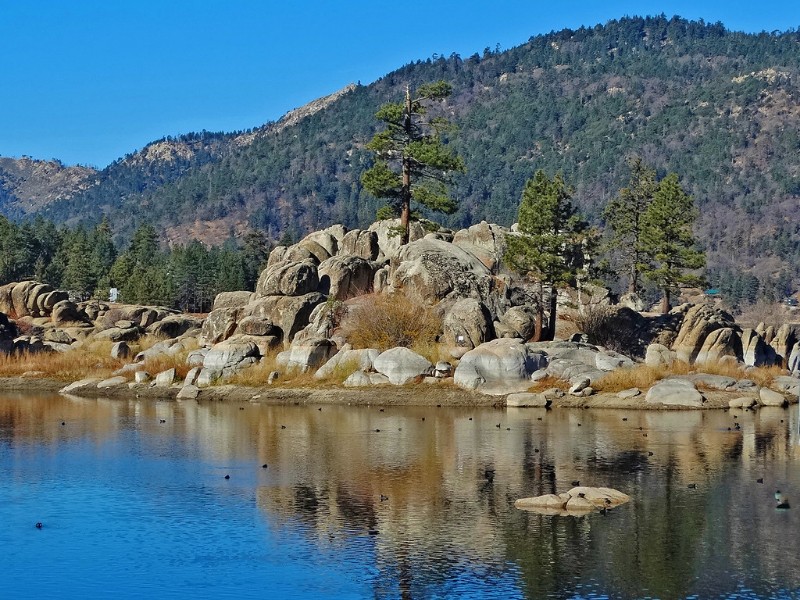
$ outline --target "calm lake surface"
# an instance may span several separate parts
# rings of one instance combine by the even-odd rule
[[[350,598],[705,598],[800,598],[800,485],[797,407],[746,412],[666,412],[388,407],[308,406],[70,399],[56,396],[1,395],[0,408],[0,598],[175,598],[179,597]],[[576,479],[583,485],[612,486],[633,496],[632,502],[607,513],[575,517],[546,516],[514,509],[516,498],[568,490]],[[775,510],[776,488],[796,502],[789,511]]]

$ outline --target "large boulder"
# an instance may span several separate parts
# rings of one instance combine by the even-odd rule
[[[311,369],[315,369],[324,364],[333,356],[337,353],[338,349],[329,339],[311,339],[298,343],[295,341],[287,352],[288,354],[285,366],[290,369],[294,369],[305,372]]]
[[[433,364],[423,357],[407,348],[397,346],[382,353],[374,359],[373,366],[376,371],[388,377],[390,383],[397,385],[402,385],[415,380],[420,377],[432,374],[433,370]]]
[[[239,320],[235,332],[241,334],[255,336],[273,336],[281,334],[269,318],[252,316],[247,316]]]
[[[369,230],[377,235],[377,239],[379,250],[377,260],[392,259],[401,247],[399,231],[400,219],[388,219],[374,222],[370,225]],[[427,233],[421,223],[417,221],[412,221],[409,225],[409,241],[412,242],[422,239]]]
[[[747,328],[743,330],[740,337],[742,348],[742,357],[743,361],[746,366],[769,366],[774,364],[776,358],[774,349],[768,345],[760,333],[756,330]]]
[[[256,286],[256,293],[257,297],[278,296],[300,296],[317,291],[319,280],[316,263],[311,260],[304,260],[300,262],[294,262],[286,260],[269,266],[261,273]]]
[[[374,261],[378,258],[380,251],[378,244],[378,236],[376,232],[372,231],[356,229],[348,232],[343,238],[340,249],[340,255],[350,255],[359,257],[369,261]]]
[[[302,296],[271,296],[259,298],[246,306],[242,313],[244,317],[254,317],[267,319],[279,330],[284,342],[287,346],[294,338],[296,334],[308,325],[311,314],[315,307],[325,301],[325,297],[316,291]]]
[[[12,311],[8,311],[18,318],[29,315],[34,316],[39,315],[32,315],[28,308],[28,299],[34,289],[41,284],[34,281],[24,281],[14,285],[11,291],[11,297]]]
[[[702,408],[704,399],[701,393],[697,390],[692,382],[686,379],[678,378],[672,378],[660,381],[650,388],[647,393],[645,400],[647,404],[657,404],[695,408]]]
[[[530,306],[526,305],[524,306],[515,306],[510,308],[500,317],[499,326],[495,326],[498,337],[512,337],[527,340],[534,334],[537,315],[535,309]]]
[[[470,350],[493,338],[494,332],[491,316],[486,306],[481,302],[473,298],[464,298],[456,301],[445,315],[443,322],[444,342],[450,346]]]
[[[206,344],[215,344],[228,338],[233,334],[237,327],[237,319],[241,311],[240,307],[232,307],[227,308],[217,308],[211,311],[204,321],[201,330],[203,339]]]
[[[255,343],[247,341],[241,341],[235,338],[232,338],[219,343],[211,347],[203,360],[203,370],[224,372],[228,370],[234,370],[247,359],[252,357],[255,358],[259,357],[259,350]]]
[[[729,356],[741,361],[743,356],[742,349],[742,342],[736,329],[728,327],[724,327],[713,331],[707,336],[701,348],[696,357],[695,362],[700,363],[717,363],[722,357]]]
[[[211,311],[225,308],[242,308],[254,299],[254,293],[247,291],[232,291],[230,292],[222,292],[216,295]]]
[[[670,367],[676,359],[676,354],[671,350],[662,344],[654,343],[647,346],[645,357],[645,365],[652,367]]]
[[[9,319],[5,313],[0,312],[0,353],[10,353],[14,346],[14,339],[17,337],[18,333],[15,323]]]
[[[351,255],[343,255],[329,258],[321,263],[318,268],[319,282],[318,292],[338,300],[344,300],[371,292],[375,268],[374,263],[360,257]]]
[[[402,289],[417,296],[422,300],[432,304],[444,299],[477,298],[487,302],[493,287],[491,273],[488,268],[475,257],[457,246],[441,240],[426,238],[408,244],[399,249],[396,255],[397,267],[391,275],[391,285],[396,289]]]
[[[504,338],[484,343],[463,355],[454,373],[454,381],[456,385],[465,389],[476,389],[484,393],[500,395],[526,390],[531,384],[531,374],[547,365],[547,360],[544,353],[536,351],[518,339]]]
[[[331,376],[339,369],[347,369],[352,368],[358,371],[368,372],[373,369],[374,361],[381,353],[375,349],[352,349],[350,350],[342,350],[334,355],[323,365],[318,369],[314,375],[314,379],[324,379]]]
[[[477,257],[490,270],[495,271],[502,258],[506,248],[506,235],[509,230],[501,226],[483,221],[466,229],[455,232],[452,243]]]
[[[147,327],[146,332],[157,337],[168,338],[176,338],[181,336],[194,329],[200,330],[203,324],[203,319],[191,315],[183,314],[171,314]]]
[[[787,369],[793,374],[800,374],[800,341],[793,346],[788,358],[787,363]]]
[[[800,324],[783,324],[777,330],[774,337],[770,343],[776,354],[778,364],[785,366],[790,357],[791,351],[794,346],[800,339]]]
[[[7,284],[0,286],[0,313],[7,314],[12,314],[14,311],[12,296],[12,291],[17,282],[12,282]]]
[[[694,305],[687,311],[672,348],[676,353],[678,359],[688,363],[694,363],[703,346],[709,334],[718,329],[729,328],[738,330],[732,316],[726,312],[709,305]]]

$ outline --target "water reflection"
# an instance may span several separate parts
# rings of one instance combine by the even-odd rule
[[[202,485],[170,490],[170,502],[204,502],[225,493],[208,483],[230,473],[235,498],[252,497],[289,563],[302,548],[355,567],[349,571],[377,597],[556,597],[601,594],[626,597],[665,597],[782,594],[800,588],[796,511],[776,512],[772,495],[777,487],[793,498],[799,488],[797,439],[787,411],[733,412],[656,412],[511,409],[507,411],[484,409],[271,406],[189,402],[119,401],[53,397],[0,396],[0,460],[21,485],[30,471],[14,469],[28,448],[42,448],[54,456],[80,441],[101,454],[119,452],[119,468],[129,469],[132,477],[151,477],[149,462],[141,469],[128,464],[139,456],[172,470],[176,459],[203,473]],[[512,502],[519,497],[561,492],[574,483],[615,487],[632,496],[633,502],[609,513],[576,518],[544,516],[515,509]]]

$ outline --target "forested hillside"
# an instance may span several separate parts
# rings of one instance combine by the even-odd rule
[[[575,203],[598,224],[604,205],[628,180],[626,157],[637,153],[661,175],[674,170],[701,210],[697,233],[708,254],[710,283],[751,288],[754,277],[765,287],[769,280],[800,281],[800,35],[796,31],[754,35],[727,31],[722,25],[658,17],[621,19],[604,25],[537,36],[517,48],[468,56],[435,57],[406,66],[369,85],[355,87],[280,127],[270,126],[244,134],[194,134],[160,141],[109,166],[97,176],[98,183],[85,191],[50,204],[40,213],[58,222],[95,222],[105,213],[117,234],[127,239],[144,218],[154,223],[170,242],[185,242],[193,236],[215,244],[254,227],[274,240],[288,233],[291,238],[336,221],[352,227],[368,225],[381,203],[362,191],[358,177],[372,163],[365,145],[379,125],[373,115],[381,103],[400,99],[405,87],[445,78],[454,89],[445,106],[446,116],[457,125],[449,140],[465,161],[467,173],[458,176],[454,191],[460,210],[443,222],[458,228],[484,219],[507,225],[514,220],[523,185],[536,170],[559,171],[575,189]]]

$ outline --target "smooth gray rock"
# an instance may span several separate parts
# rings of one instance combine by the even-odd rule
[[[152,377],[147,371],[140,370],[134,372],[134,382],[140,384],[147,383],[151,381]]]
[[[697,390],[692,382],[685,379],[674,378],[660,381],[647,392],[645,400],[647,404],[661,404],[673,406],[682,406],[695,408],[699,408],[703,406],[704,398]]]
[[[623,390],[617,393],[617,397],[621,399],[627,399],[639,396],[641,392],[639,388],[631,388],[629,389]]]
[[[202,367],[205,357],[208,352],[209,348],[200,348],[202,349],[195,350],[189,353],[186,360],[187,365],[191,367]]]
[[[602,350],[595,355],[595,364],[596,368],[602,371],[612,371],[621,368],[631,368],[636,365],[630,358],[621,354],[607,350]]]
[[[762,387],[759,392],[759,403],[763,406],[783,407],[788,404],[786,397],[781,393],[775,391],[768,388]]]
[[[222,376],[222,371],[220,370],[206,368],[202,368],[200,372],[197,379],[196,384],[199,387],[206,387],[213,384],[215,382]]]
[[[259,351],[257,345],[251,342],[238,342],[233,338],[215,345],[208,351],[203,361],[203,366],[204,370],[220,371],[224,369],[234,367],[244,360],[248,357],[259,357]]]
[[[542,393],[536,393],[522,392],[509,394],[506,399],[506,407],[537,407],[544,408],[549,407],[553,401]]]
[[[776,376],[773,381],[773,386],[778,390],[788,395],[793,396],[796,400],[800,392],[800,378],[792,376]]]
[[[123,376],[116,376],[104,380],[97,383],[97,388],[102,389],[123,385],[127,383],[127,379]]]
[[[195,385],[201,371],[201,367],[195,366],[189,370],[183,382],[184,386],[191,385]]]
[[[368,374],[360,370],[356,371],[346,378],[343,384],[346,387],[364,387],[372,385],[370,378]]]
[[[373,369],[374,360],[379,356],[380,352],[375,349],[362,349],[352,350],[341,350],[334,355],[323,365],[318,369],[314,375],[314,379],[324,379],[331,376],[337,369],[352,366],[358,370],[367,372]]]
[[[743,409],[750,408],[754,406],[758,405],[758,399],[751,397],[741,397],[734,399],[730,400],[728,404],[730,408],[739,408]]]
[[[487,307],[481,302],[473,298],[465,298],[456,301],[445,315],[443,323],[444,342],[454,348],[463,348],[467,351],[494,337],[494,332],[490,313]]]
[[[233,334],[237,327],[237,320],[241,311],[241,307],[228,307],[224,308],[218,308],[211,311],[203,323],[201,331],[204,343],[209,344],[215,344],[228,338]]]
[[[294,342],[289,350],[285,366],[289,369],[299,370],[305,372],[311,369],[315,369],[324,364],[339,351],[336,347],[329,339],[312,339],[300,343]]]
[[[189,384],[188,385],[184,385],[178,393],[176,398],[180,400],[191,399],[195,399],[198,397],[200,390],[197,386]]]
[[[715,390],[725,391],[735,387],[737,383],[736,379],[730,377],[705,373],[696,373],[688,375],[682,377],[690,381],[691,381],[696,385],[702,385]]]
[[[547,360],[543,353],[534,350],[519,339],[503,338],[485,343],[466,353],[461,359],[454,373],[454,384],[465,389],[478,389],[482,392],[495,395],[502,395],[515,392],[525,391],[530,385],[531,374],[546,365]]]
[[[59,390],[59,393],[63,393],[67,394],[71,392],[79,390],[83,388],[96,387],[101,378],[95,377],[88,377],[71,383],[64,387]]]
[[[581,392],[590,385],[591,382],[589,378],[579,378],[572,384],[568,392],[569,394],[574,395],[582,395]]]
[[[170,368],[157,374],[155,378],[154,385],[157,387],[169,387],[175,382],[176,376],[176,372],[174,368]]]
[[[319,282],[319,292],[338,300],[344,300],[372,292],[372,288],[375,269],[375,263],[360,257],[351,255],[334,256],[321,263],[318,268]]]
[[[376,371],[388,377],[390,383],[397,385],[403,385],[413,381],[418,377],[432,374],[433,366],[428,360],[407,348],[397,347],[385,351],[375,358],[373,366]]]
[[[216,295],[211,311],[223,308],[241,308],[248,304],[254,298],[254,293],[247,291],[233,291],[229,292],[222,292]]]
[[[138,327],[134,326],[126,329],[122,329],[115,327],[110,328],[96,333],[94,337],[98,340],[108,340],[113,342],[126,341],[133,341],[138,340],[141,335],[141,331]]]
[[[258,297],[275,296],[300,296],[317,291],[319,284],[319,279],[316,262],[310,260],[304,260],[299,262],[285,261],[269,266],[261,273],[256,288],[256,293]]]
[[[671,366],[676,359],[675,353],[668,348],[660,344],[655,343],[647,346],[645,357],[645,365],[652,367]]]

